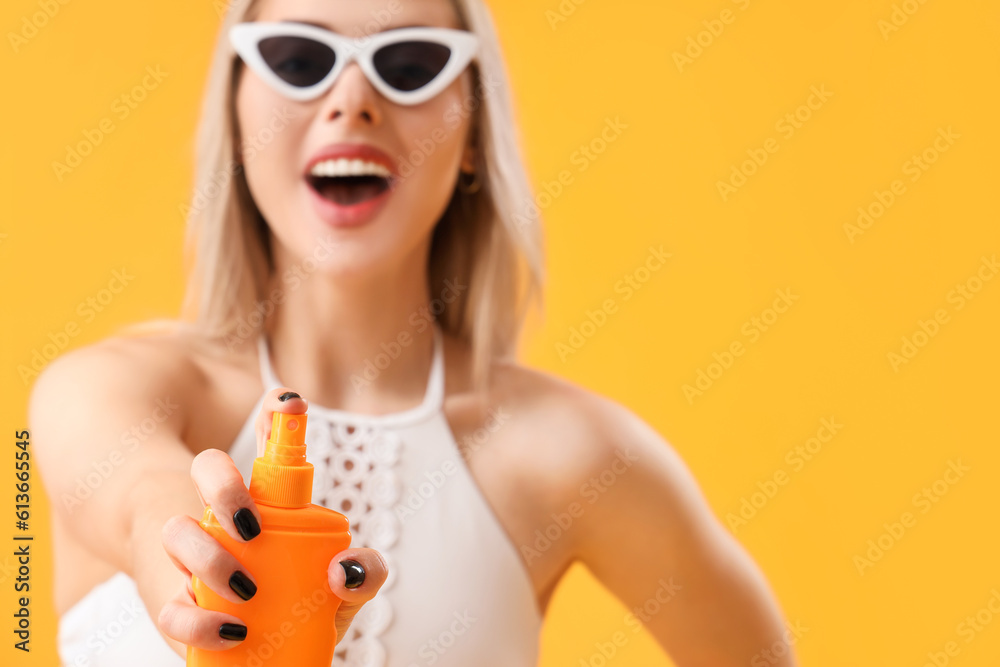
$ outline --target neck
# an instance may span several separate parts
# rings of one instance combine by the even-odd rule
[[[289,388],[315,404],[363,414],[381,414],[403,410],[417,405],[423,397],[431,367],[433,351],[433,326],[427,309],[429,301],[426,277],[426,253],[418,253],[413,261],[404,263],[383,274],[346,277],[323,273],[321,268],[308,275],[294,287],[275,281],[267,293],[276,288],[285,296],[265,325],[274,374]],[[276,265],[275,277],[286,275],[280,261]]]

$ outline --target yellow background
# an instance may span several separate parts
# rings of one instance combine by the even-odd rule
[[[567,20],[549,24],[559,2],[491,2],[506,53],[532,182],[539,189],[570,169],[574,181],[544,207],[549,275],[545,316],[525,337],[523,360],[621,401],[651,423],[683,455],[721,521],[780,469],[790,477],[736,535],[765,571],[788,619],[808,628],[795,647],[805,665],[920,665],[951,640],[961,648],[950,664],[987,666],[1000,657],[1000,618],[965,643],[956,626],[985,606],[1000,580],[997,528],[998,315],[1000,280],[991,280],[961,309],[947,296],[1000,248],[997,207],[1000,4],[992,0],[907,2],[913,14],[884,37],[878,21],[891,21],[894,2],[695,1],[563,2]],[[71,0],[15,54],[7,35],[39,9],[35,0],[3,2],[3,215],[0,242],[5,289],[2,373],[3,443],[0,482],[0,554],[13,551],[13,432],[24,427],[28,390],[16,370],[70,321],[81,323],[71,349],[103,338],[123,323],[176,314],[181,294],[182,205],[189,193],[194,124],[218,17],[210,1]],[[543,666],[577,665],[622,628],[625,610],[580,568],[573,569],[554,598],[543,638]],[[0,581],[0,663],[33,666],[55,664],[45,506],[34,476],[33,649],[29,657],[11,648],[12,581]],[[107,116],[117,127],[79,167],[59,183],[50,164]],[[556,348],[608,297],[620,306],[577,353],[561,360]],[[126,120],[111,114],[112,101],[141,82],[146,66],[159,66],[169,75]],[[910,362],[894,370],[887,357],[942,307],[950,318]],[[917,522],[861,575],[853,559],[907,510]],[[77,315],[77,304],[98,292],[122,266],[137,277],[90,323]],[[613,286],[660,245],[672,256],[627,303]],[[853,244],[844,228],[898,178],[907,189]],[[814,435],[825,416],[845,425],[800,471],[793,471],[785,453]],[[779,148],[724,202],[716,184],[772,137]],[[753,343],[741,329],[786,287],[800,299]],[[970,470],[924,515],[912,499],[958,459]],[[633,636],[608,665],[670,664],[645,632]],[[736,340],[745,351],[693,402],[681,391]],[[939,127],[960,135],[915,183],[903,171],[908,160],[932,146]],[[726,8],[733,18],[682,71],[673,57]],[[775,124],[809,100],[810,86],[824,86],[832,95],[787,139]],[[628,126],[582,173],[573,153],[599,136],[609,117]]]

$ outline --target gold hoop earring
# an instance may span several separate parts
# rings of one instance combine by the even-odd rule
[[[480,183],[478,172],[471,172],[473,179],[471,183],[466,183],[463,177],[464,174],[471,173],[462,171],[460,174],[458,186],[461,192],[468,194],[473,194],[481,189],[481,181]]]

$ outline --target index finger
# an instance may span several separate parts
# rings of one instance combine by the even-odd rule
[[[246,542],[257,536],[260,532],[261,516],[243,480],[242,474],[228,455],[217,448],[201,451],[192,461],[191,476],[196,489],[204,504],[211,506],[221,526],[234,540]]]
[[[291,414],[305,414],[308,409],[308,402],[297,393],[286,387],[278,387],[267,392],[255,421],[255,427],[257,450],[257,456],[261,457],[264,453],[266,440],[270,437],[274,412],[281,412]]]

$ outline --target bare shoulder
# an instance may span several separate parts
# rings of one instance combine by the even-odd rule
[[[165,421],[180,434],[190,413],[189,407],[210,383],[209,367],[213,358],[223,358],[218,344],[193,332],[177,328],[138,335],[115,335],[71,351],[56,358],[42,370],[32,389],[29,401],[29,420],[33,427],[48,433],[60,428],[59,424],[86,424],[96,427],[121,421],[132,423],[158,409],[157,414],[167,413],[170,419]]]
[[[553,502],[563,506],[591,490],[583,485],[602,477],[607,481],[634,467],[635,461],[664,457],[670,446],[655,430],[627,407],[607,397],[554,375],[512,363],[494,364],[490,393],[497,405],[502,405],[509,415],[511,427],[505,440],[518,443],[515,447],[530,455],[531,465],[526,467],[536,478],[537,485],[550,490]]]
[[[56,358],[43,369],[32,390],[32,410],[56,399],[68,400],[77,397],[83,397],[112,390],[118,399],[144,394],[151,389],[155,391],[167,389],[174,383],[181,382],[190,370],[190,356],[179,335],[171,333],[148,336],[112,336],[73,350]]]

